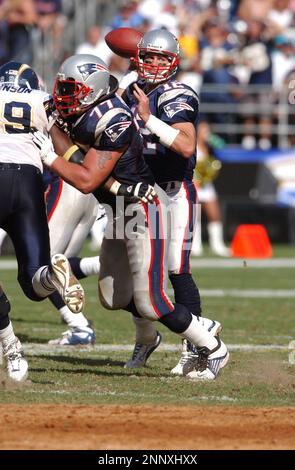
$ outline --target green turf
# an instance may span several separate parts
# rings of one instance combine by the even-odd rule
[[[67,352],[27,355],[30,367],[30,381],[22,385],[10,384],[1,373],[0,382],[0,403],[40,403],[47,402],[64,403],[154,403],[163,404],[170,403],[198,405],[215,404],[263,406],[294,406],[295,390],[295,365],[289,364],[288,344],[295,338],[294,299],[286,298],[209,297],[203,296],[203,313],[222,322],[224,329],[222,336],[227,344],[278,345],[286,348],[279,350],[253,352],[235,351],[231,353],[231,360],[214,383],[197,383],[183,378],[171,377],[169,372],[180,356],[175,352],[155,352],[150,358],[148,367],[134,372],[125,370],[122,365],[130,355],[129,351],[107,352],[94,351],[90,348],[81,349],[75,348]],[[61,322],[59,316],[48,301],[33,303],[25,298],[16,282],[16,271],[1,270],[1,278],[4,288],[12,303],[11,316],[15,330],[23,343],[46,343],[49,339],[59,336],[66,328]],[[235,269],[207,269],[193,270],[200,289],[270,289],[295,289],[294,269],[279,268],[271,269],[256,269],[247,267]],[[93,277],[83,281],[87,296],[86,314],[94,322],[98,344],[132,344],[134,329],[128,314],[124,312],[108,312],[99,305],[97,298],[97,280]],[[274,251],[277,257],[293,257],[295,250],[292,246],[277,246]],[[166,344],[179,342],[178,337],[159,325]],[[88,253],[86,246],[83,253]]]

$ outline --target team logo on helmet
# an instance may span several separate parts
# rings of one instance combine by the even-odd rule
[[[107,68],[102,65],[103,64],[93,63],[86,63],[77,67],[82,76],[83,80],[86,80],[89,76],[98,71],[104,71],[108,72]]]

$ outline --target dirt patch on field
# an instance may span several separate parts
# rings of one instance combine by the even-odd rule
[[[295,408],[268,408],[208,407],[129,406],[125,405],[97,406],[59,405],[0,405],[0,449],[139,449],[189,449],[193,450],[210,449],[295,449]]]

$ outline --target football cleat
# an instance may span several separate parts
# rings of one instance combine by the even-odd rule
[[[83,288],[76,278],[73,274],[71,269],[70,264],[66,257],[62,254],[55,254],[51,259],[51,269],[52,274],[51,278],[52,282],[56,288],[66,304],[72,313],[80,313],[83,309],[85,305],[85,297]]]
[[[192,379],[203,380],[214,380],[217,376],[221,368],[225,367],[227,365],[229,358],[229,353],[227,348],[225,344],[217,337],[218,344],[215,349],[211,351],[206,347],[198,348],[198,362],[194,370],[190,371],[186,376]]]
[[[88,324],[87,327],[73,327],[68,330],[64,332],[60,338],[48,341],[48,344],[53,345],[64,345],[71,346],[95,344],[96,336],[94,330]]]
[[[176,365],[171,371],[171,374],[176,375],[186,375],[195,368],[198,358],[198,352],[196,347],[192,343],[185,339],[182,339],[182,352],[179,361]],[[198,316],[198,320],[202,325],[205,328],[214,336],[216,336],[220,334],[222,330],[222,325],[217,321],[212,320],[207,318]]]
[[[136,368],[144,367],[149,357],[155,349],[157,349],[161,342],[162,338],[161,333],[157,332],[156,340],[152,343],[147,344],[135,343],[135,345],[132,356],[126,363],[124,367],[129,369]]]
[[[28,374],[28,364],[24,356],[22,346],[18,338],[16,337],[14,342],[6,344],[3,341],[3,354],[6,360],[7,364],[7,370],[9,378],[15,381],[19,382],[23,381],[27,378]]]
[[[182,352],[179,361],[176,365],[171,371],[171,374],[176,375],[181,375],[179,376],[187,375],[188,372],[192,371],[197,364],[198,360],[198,355],[196,347],[186,339],[182,339]]]

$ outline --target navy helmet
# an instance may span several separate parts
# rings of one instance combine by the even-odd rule
[[[0,67],[0,84],[4,83],[8,83],[17,87],[22,86],[31,89],[39,90],[41,88],[38,76],[34,71],[29,65],[13,61],[11,61],[4,64]]]

